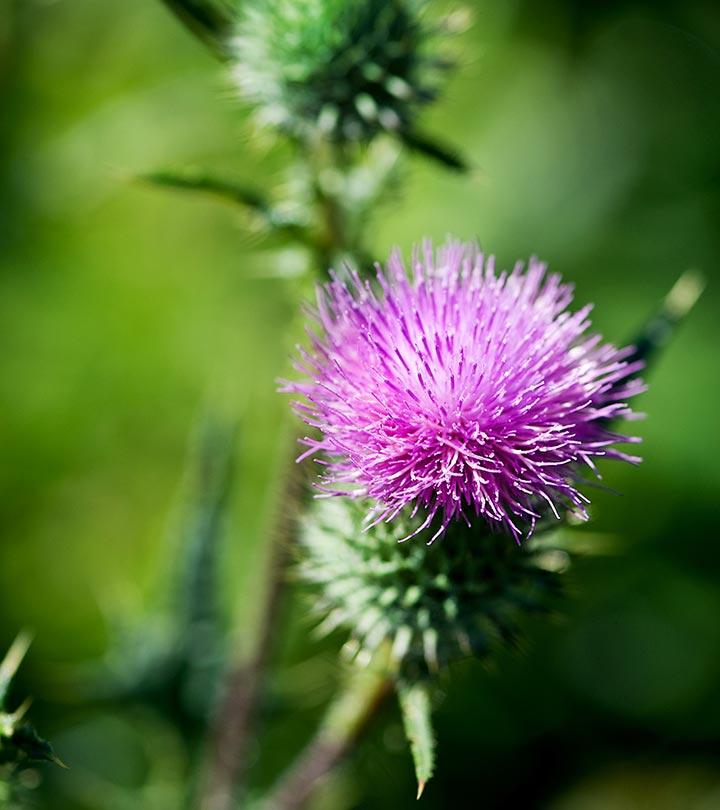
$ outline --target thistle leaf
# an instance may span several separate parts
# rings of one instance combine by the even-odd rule
[[[155,185],[174,189],[207,193],[218,197],[226,201],[238,204],[265,215],[270,211],[270,204],[260,193],[251,188],[210,175],[201,170],[189,169],[184,171],[161,170],[139,176],[137,180]]]
[[[15,728],[10,736],[4,737],[0,735],[0,764],[9,763],[16,763],[26,761],[49,761],[63,768],[67,768],[66,764],[58,757],[50,743],[39,736],[34,727],[28,723],[24,723]]]
[[[281,211],[255,189],[235,182],[216,177],[201,170],[188,169],[181,171],[161,170],[141,175],[136,178],[138,181],[166,188],[194,192],[206,193],[226,202],[243,207],[257,217],[263,230],[273,234],[285,237],[301,244],[313,244],[313,237],[309,228],[302,222],[297,221]]]
[[[12,681],[30,646],[32,639],[29,633],[23,631],[15,640],[0,664],[0,764],[20,764],[27,760],[36,761],[51,761],[61,766],[66,767],[55,753],[50,743],[40,737],[31,724],[21,722],[31,704],[29,698],[11,713],[5,711],[5,701]]]
[[[174,560],[153,608],[138,621],[127,624],[112,621],[114,617],[109,612],[111,644],[106,660],[89,662],[68,672],[67,689],[75,700],[126,704],[150,704],[155,711],[165,712],[179,726],[194,728],[205,719],[214,700],[218,673],[223,661],[224,618],[217,598],[225,520],[233,479],[237,429],[237,422],[210,409],[202,417],[191,441],[175,517],[168,535],[168,557]]]
[[[666,345],[678,324],[689,314],[704,290],[705,280],[697,270],[688,270],[681,275],[663,300],[659,308],[632,342],[636,346],[632,360],[643,360],[647,364],[654,358],[658,351]]]
[[[429,692],[429,684],[425,680],[412,683],[401,682],[397,688],[400,707],[406,736],[409,742],[413,759],[418,786],[417,798],[420,798],[427,783],[433,774],[435,763],[435,740],[431,720],[431,702]]]
[[[204,635],[211,626],[220,635],[221,612],[217,603],[218,579],[220,567],[220,548],[224,524],[234,473],[238,426],[234,420],[223,418],[210,411],[202,420],[190,451],[187,466],[184,497],[185,503],[182,524],[179,528],[180,534],[181,557],[172,606],[179,641],[188,643],[198,631]],[[192,664],[194,644],[189,643],[187,647],[188,663]]]
[[[401,138],[404,144],[410,149],[439,163],[446,168],[459,173],[468,173],[471,169],[469,162],[453,147],[448,146],[417,132],[402,132]]]

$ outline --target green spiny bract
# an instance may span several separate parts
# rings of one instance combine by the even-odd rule
[[[338,142],[368,140],[380,131],[400,132],[409,131],[418,108],[433,99],[441,61],[429,54],[432,33],[422,20],[424,0],[250,0],[241,10],[242,15],[233,44],[235,79],[242,95],[257,106],[259,121],[298,137],[311,137],[316,133]]]
[[[30,646],[31,638],[27,633],[21,633],[13,643],[7,653],[0,661],[0,800],[6,801],[11,792],[7,781],[25,764],[34,761],[51,761],[65,767],[55,753],[51,744],[39,736],[32,725],[23,720],[31,701],[27,700],[12,712],[7,710],[6,703],[12,682]]]
[[[329,633],[339,626],[351,632],[347,649],[368,660],[382,644],[390,644],[402,676],[415,677],[442,667],[455,659],[472,655],[483,657],[497,645],[516,641],[522,614],[549,610],[560,585],[560,576],[547,562],[554,559],[547,546],[535,539],[519,545],[506,535],[454,522],[439,541],[427,546],[432,528],[405,542],[398,542],[412,533],[422,522],[422,516],[399,515],[395,520],[364,529],[364,519],[370,508],[366,502],[340,497],[315,501],[305,519],[301,535],[304,554],[300,564],[301,576],[318,590],[317,606],[324,619],[318,630]]]

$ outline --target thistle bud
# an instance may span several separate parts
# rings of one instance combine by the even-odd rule
[[[419,0],[336,0],[249,0],[243,11],[233,44],[234,77],[241,94],[258,108],[259,121],[298,137],[311,137],[315,133],[337,142],[368,140],[381,131],[400,133],[409,130],[419,107],[433,99],[442,62],[431,54],[432,31],[423,20],[424,3]]]
[[[503,534],[453,521],[441,540],[429,546],[423,533],[403,543],[423,523],[423,517],[407,510],[391,521],[366,527],[367,502],[342,497],[316,500],[305,519],[302,532],[303,558],[300,566],[303,579],[317,588],[316,606],[323,618],[318,630],[324,634],[341,627],[351,634],[345,649],[368,661],[381,645],[389,645],[402,677],[414,677],[440,668],[461,657],[484,656],[496,646],[516,640],[522,614],[549,610],[560,585],[560,574],[547,565],[547,546],[536,539],[517,546]]]

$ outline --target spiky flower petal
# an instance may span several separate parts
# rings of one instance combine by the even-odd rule
[[[257,107],[261,121],[295,135],[303,136],[317,132],[337,141],[366,140],[381,131],[400,132],[409,127],[419,106],[433,99],[439,62],[428,55],[429,32],[422,20],[424,3],[419,0],[248,0],[241,9],[241,19],[233,45],[235,56],[234,77],[241,94]]]
[[[572,288],[532,258],[526,271],[519,262],[510,273],[496,271],[493,257],[485,258],[474,245],[451,241],[434,253],[429,243],[414,251],[409,274],[399,253],[394,253],[384,270],[378,265],[376,285],[353,274],[338,276],[319,290],[315,316],[322,330],[296,366],[307,378],[285,387],[305,398],[296,408],[321,435],[304,438],[308,455],[315,455],[326,470],[321,486],[327,493],[364,495],[374,502],[373,520],[389,520],[410,505],[425,515],[416,532],[438,520],[437,537],[454,519],[478,516],[492,524],[505,527],[517,538],[530,531],[548,508],[558,517],[563,508],[584,516],[587,499],[578,488],[582,466],[594,472],[598,457],[638,461],[614,447],[615,443],[640,441],[616,434],[609,427],[610,420],[633,417],[626,400],[644,387],[636,376],[642,364],[632,361],[632,348],[619,349],[588,333],[590,305],[571,312]]]

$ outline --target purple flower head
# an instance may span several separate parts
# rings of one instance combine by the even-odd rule
[[[496,273],[493,257],[485,258],[475,245],[450,241],[435,253],[429,241],[414,251],[409,274],[398,251],[393,254],[384,270],[378,265],[376,285],[352,273],[346,280],[334,273],[330,282],[318,289],[316,319],[322,329],[295,366],[306,378],[284,386],[304,399],[295,405],[307,423],[320,431],[320,438],[305,437],[302,442],[325,468],[320,487],[327,494],[351,494],[371,498],[377,505],[369,520],[390,520],[407,506],[425,511],[421,531],[438,518],[440,536],[453,519],[477,516],[508,529],[517,538],[531,532],[543,512],[569,508],[584,517],[587,498],[577,489],[583,465],[596,473],[594,460],[601,456],[636,462],[640,460],[613,448],[614,443],[640,441],[611,432],[608,421],[634,416],[625,400],[644,389],[636,374],[643,364],[631,361],[632,347],[618,349],[587,333],[590,305],[571,313],[572,288],[532,258],[526,271],[519,262],[511,273]]]

